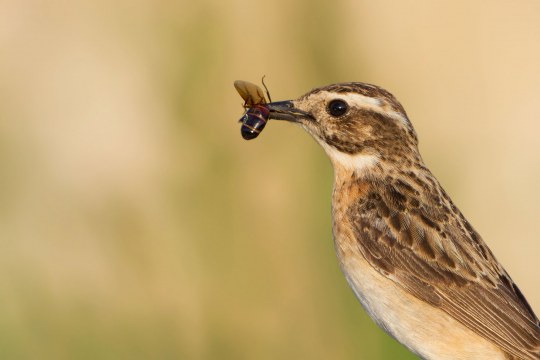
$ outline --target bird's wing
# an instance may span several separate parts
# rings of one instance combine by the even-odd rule
[[[348,219],[352,223],[361,252],[374,268],[397,283],[416,297],[441,309],[466,326],[519,359],[540,359],[540,323],[520,291],[487,247],[441,188],[435,199],[420,199],[418,191],[414,192],[412,188],[386,185],[373,187],[371,191],[348,210]]]

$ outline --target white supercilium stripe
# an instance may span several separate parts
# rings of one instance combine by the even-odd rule
[[[399,121],[408,128],[409,126],[407,119],[400,113],[392,110],[389,111],[385,108],[392,109],[389,105],[382,103],[379,99],[370,97],[355,93],[349,93],[345,94],[340,94],[337,97],[342,99],[346,101],[350,104],[358,104],[362,108],[376,112],[392,118]]]

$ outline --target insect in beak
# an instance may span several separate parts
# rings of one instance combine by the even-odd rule
[[[258,86],[250,82],[238,80],[234,82],[235,88],[245,102],[243,106],[246,110],[242,117],[238,120],[242,123],[241,130],[241,135],[246,140],[250,140],[255,138],[261,133],[269,119],[284,120],[293,122],[297,122],[304,118],[313,119],[311,114],[295,108],[292,101],[287,101],[271,102],[270,94],[264,83],[264,76],[262,82],[266,90],[266,95],[270,102],[268,103],[262,89]]]
[[[239,120],[242,124],[241,129],[241,135],[246,140],[250,140],[256,138],[264,128],[269,118],[270,111],[266,105],[267,103],[264,93],[260,87],[252,83],[245,81],[238,80],[233,83],[237,91],[244,100],[244,104],[245,112]],[[270,94],[266,88],[266,93],[270,101]],[[263,85],[265,86],[263,76]]]

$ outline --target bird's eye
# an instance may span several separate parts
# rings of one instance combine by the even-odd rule
[[[327,110],[330,115],[334,117],[338,117],[344,115],[348,110],[348,104],[344,101],[340,99],[335,99],[337,100],[332,100],[328,105],[328,106]]]

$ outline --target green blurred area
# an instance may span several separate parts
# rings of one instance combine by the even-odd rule
[[[242,141],[237,120],[242,113],[242,101],[231,85],[236,78],[257,83],[264,74],[274,101],[295,98],[314,87],[341,81],[367,81],[389,88],[402,101],[418,131],[425,160],[501,260],[538,312],[540,301],[536,255],[540,249],[535,223],[540,212],[540,153],[536,137],[538,126],[540,6],[532,1],[510,4],[460,1],[450,3],[418,2],[283,1],[269,2],[127,2],[21,2],[8,0],[0,5],[0,245],[0,359],[411,359],[415,358],[375,326],[360,307],[341,274],[333,252],[330,217],[332,170],[326,157],[309,136],[290,124],[270,123],[258,140]]]

